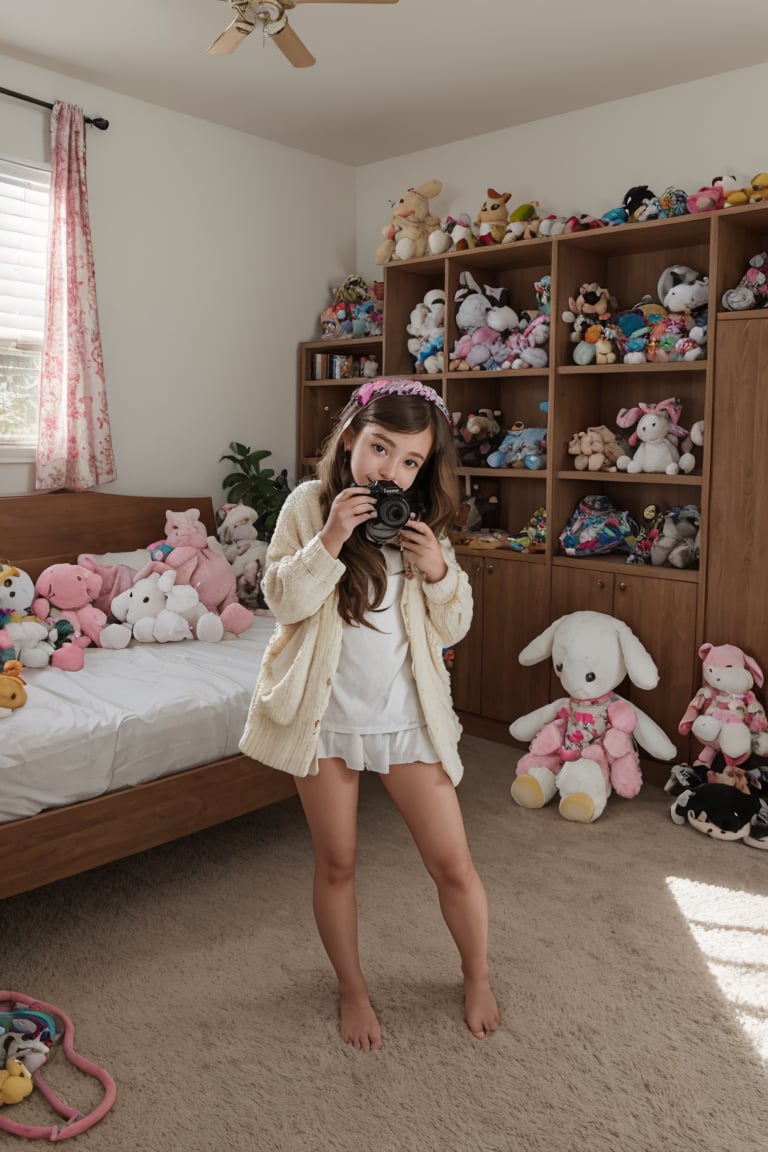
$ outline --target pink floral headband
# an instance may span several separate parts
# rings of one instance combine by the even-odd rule
[[[430,403],[434,404],[443,415],[451,428],[453,423],[447,408],[441,397],[432,387],[414,379],[389,379],[383,378],[369,381],[364,384],[353,394],[360,407],[364,407],[373,399],[382,395],[407,395],[420,397]]]

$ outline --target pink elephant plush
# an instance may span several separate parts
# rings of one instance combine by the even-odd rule
[[[236,582],[232,566],[220,550],[220,546],[214,537],[209,537],[198,509],[192,508],[185,511],[166,511],[166,541],[151,545],[150,552],[163,557],[152,561],[135,575],[137,579],[152,572],[170,569],[176,571],[176,585],[188,584],[197,591],[200,602],[210,611],[219,615],[226,631],[239,635],[253,623],[253,613],[238,602],[236,591]]]
[[[92,644],[98,647],[117,649],[125,648],[131,639],[130,630],[119,624],[108,624],[106,613],[94,606],[101,589],[101,577],[80,565],[62,563],[49,566],[40,575],[35,585],[37,596],[31,608],[36,616],[56,622],[63,619],[73,627],[72,638],[51,656],[51,666],[70,671],[80,670],[84,663],[83,650]]]

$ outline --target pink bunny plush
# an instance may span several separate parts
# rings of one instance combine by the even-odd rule
[[[124,648],[130,640],[130,633],[120,625],[108,625],[106,613],[94,606],[101,589],[101,577],[97,574],[77,564],[60,563],[49,566],[40,575],[34,587],[38,597],[31,606],[34,614],[44,619],[67,621],[73,628],[72,639],[51,655],[51,666],[72,671],[80,670],[84,663],[83,650],[92,644],[99,647],[117,649]]]
[[[176,572],[176,585],[188,584],[196,590],[200,601],[208,610],[219,615],[226,631],[239,635],[253,623],[253,614],[237,601],[236,582],[231,565],[221,551],[221,547],[214,537],[208,535],[198,509],[192,508],[185,511],[166,511],[166,544],[162,549],[164,556],[162,561],[155,560],[136,574],[136,579],[155,571],[171,569]]]

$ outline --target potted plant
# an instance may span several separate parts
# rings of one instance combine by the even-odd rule
[[[272,454],[267,450],[255,450],[238,442],[230,442],[230,454],[221,455],[220,460],[232,463],[236,469],[224,478],[222,485],[230,503],[242,502],[255,510],[258,514],[255,525],[260,539],[270,540],[274,530],[280,510],[289,492],[287,470],[283,469],[277,476],[273,468],[261,468],[261,462]]]

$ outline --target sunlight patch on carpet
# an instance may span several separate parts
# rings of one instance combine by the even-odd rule
[[[722,993],[736,1009],[737,1017],[763,1061],[768,1065],[768,897],[761,896],[676,877],[667,877],[667,884],[688,924],[689,929]]]

